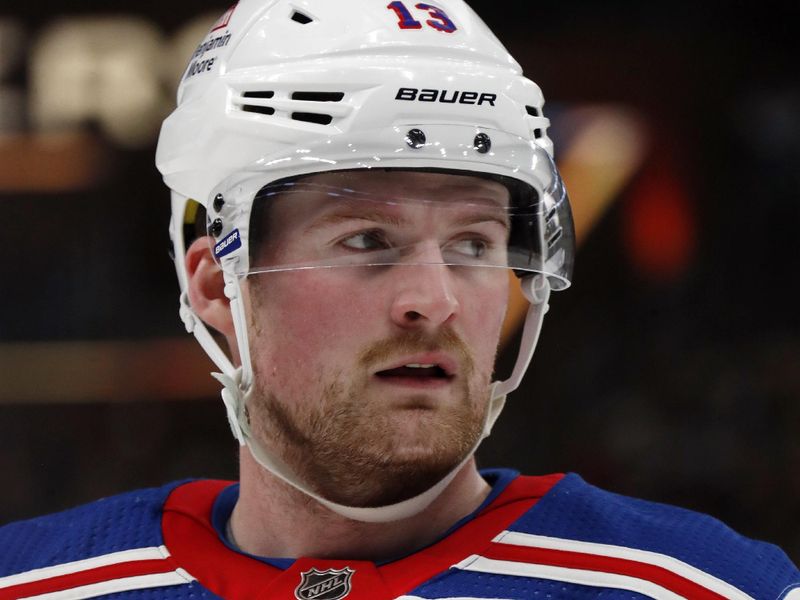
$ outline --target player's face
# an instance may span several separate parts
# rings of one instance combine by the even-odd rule
[[[300,203],[290,196],[273,200],[269,210],[270,250],[258,259],[277,264],[320,262],[320,256],[357,263],[375,249],[405,248],[397,254],[399,264],[378,266],[343,266],[258,274],[249,278],[251,349],[257,388],[250,410],[252,426],[262,443],[270,446],[318,492],[331,500],[352,505],[381,505],[418,494],[441,478],[463,459],[482,431],[496,349],[507,303],[508,272],[500,268],[443,265],[455,254],[472,263],[488,252],[503,252],[509,231],[504,216],[509,193],[498,183],[472,177],[430,173],[372,172],[348,174],[348,183],[367,196],[379,199],[426,198],[436,202],[373,202],[368,210],[358,210],[350,203],[335,203],[327,193],[306,192]],[[310,179],[314,184],[341,186],[343,175],[323,174]]]

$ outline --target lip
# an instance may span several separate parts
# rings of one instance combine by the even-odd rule
[[[451,385],[457,374],[457,362],[448,354],[441,352],[428,352],[404,357],[378,369],[372,374],[372,380],[379,384],[403,388],[411,390],[430,391],[446,388]],[[445,373],[447,377],[427,377],[379,376],[378,373],[405,366],[408,364],[437,364]]]
[[[418,390],[432,390],[445,388],[451,385],[453,379],[449,378],[423,378],[401,377],[379,377],[375,374],[372,379],[379,384],[384,385],[401,387]]]
[[[373,376],[380,372],[402,367],[409,364],[434,364],[440,367],[445,373],[447,377],[437,381],[448,382],[458,375],[458,363],[453,357],[444,352],[427,352],[418,354],[406,356],[380,368],[375,370]],[[389,377],[386,379],[395,379]]]

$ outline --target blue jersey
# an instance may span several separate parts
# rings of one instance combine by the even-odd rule
[[[239,493],[236,483],[206,480],[177,483],[121,495],[49,516],[0,527],[0,600],[19,599],[60,600],[88,598],[123,600],[279,599],[302,600],[468,600],[583,599],[800,600],[800,572],[778,547],[744,538],[711,517],[670,506],[628,498],[595,488],[575,474],[525,477],[509,470],[484,471],[483,475],[494,487],[484,504],[426,549],[382,563],[358,560],[328,560],[311,557],[272,560],[242,554],[229,546],[222,532]]]

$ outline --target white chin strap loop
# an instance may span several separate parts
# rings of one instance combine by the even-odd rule
[[[246,315],[239,277],[223,270],[225,283],[224,292],[229,301],[237,342],[241,364],[240,387],[246,391],[251,389],[254,378],[251,359]]]
[[[252,395],[253,387],[247,392],[243,391],[241,385],[242,368],[235,370],[233,378],[221,373],[211,374],[224,386],[222,393],[232,431],[242,446],[246,445],[254,458],[261,466],[291,486],[312,498],[335,513],[353,520],[367,522],[391,522],[411,517],[423,511],[439,496],[471,458],[484,436],[473,447],[460,464],[435,485],[419,495],[394,504],[377,507],[356,507],[339,504],[326,499],[313,491],[277,456],[261,445],[252,434],[245,408]],[[487,411],[487,422],[490,415]],[[484,423],[484,431],[488,424]]]
[[[521,285],[523,294],[529,303],[517,358],[513,371],[508,380],[495,382],[492,386],[486,422],[483,434],[484,438],[488,437],[505,404],[507,395],[518,387],[529,365],[537,345],[545,315],[549,309],[549,298],[551,290],[547,277],[539,274],[522,278]]]
[[[188,332],[192,333],[220,371],[210,374],[224,386],[221,393],[230,427],[233,434],[241,446],[245,445],[245,436],[242,430],[242,423],[246,423],[245,403],[241,400],[244,392],[252,387],[253,374],[250,356],[245,315],[239,278],[224,271],[225,288],[224,292],[230,303],[230,307],[235,327],[242,367],[235,367],[201,320],[196,315],[192,309],[185,291],[181,294],[179,314]]]
[[[493,383],[492,399],[503,397],[518,387],[529,365],[537,345],[541,331],[545,314],[549,309],[549,299],[551,290],[547,277],[543,275],[527,276],[521,282],[522,291],[529,304],[517,359],[511,375],[507,380]]]
[[[200,345],[210,358],[215,365],[224,373],[232,375],[236,369],[231,361],[212,336],[201,319],[196,316],[190,305],[187,292],[183,291],[180,297],[179,315],[188,333],[192,333],[195,337]]]
[[[243,394],[239,382],[242,369],[238,369],[234,378],[218,373],[212,375],[224,385],[222,396],[228,410],[228,414],[232,429],[242,445],[246,445],[254,458],[262,467],[291,486],[310,497],[337,514],[352,520],[367,522],[388,522],[404,519],[415,515],[423,510],[438,497],[472,455],[472,451],[463,462],[434,486],[421,494],[398,503],[379,507],[352,507],[333,502],[312,491],[280,458],[259,443],[251,432],[244,407],[250,399],[252,391]]]
[[[228,362],[213,360],[223,372],[211,374],[223,385],[222,395],[232,432],[241,445],[247,447],[256,461],[264,468],[285,482],[339,515],[353,520],[367,522],[390,522],[412,517],[425,509],[439,496],[471,458],[482,441],[488,436],[504,405],[507,394],[517,388],[533,355],[541,329],[544,315],[547,311],[550,287],[546,277],[541,275],[527,277],[522,280],[523,294],[530,303],[523,332],[518,358],[511,376],[506,381],[493,383],[482,434],[462,461],[435,485],[419,495],[391,505],[376,507],[356,507],[343,505],[327,500],[313,491],[278,457],[258,443],[252,434],[246,407],[253,393],[253,375],[247,335],[247,326],[239,278],[225,273],[225,292],[230,301],[242,367],[234,369]],[[198,320],[193,330],[204,349],[211,355],[211,349],[205,346],[208,341],[221,353],[216,343]]]

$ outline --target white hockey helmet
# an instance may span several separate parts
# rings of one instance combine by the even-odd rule
[[[280,460],[252,438],[245,410],[253,379],[240,281],[251,273],[328,265],[264,265],[254,258],[253,245],[263,242],[250,224],[254,206],[281,192],[303,190],[304,176],[320,173],[389,169],[420,170],[487,177],[504,183],[511,191],[507,212],[512,234],[503,260],[488,266],[512,269],[521,277],[523,292],[531,304],[516,365],[509,380],[494,383],[483,435],[487,436],[504,403],[505,395],[517,387],[531,358],[551,290],[568,287],[574,254],[574,234],[568,198],[554,163],[540,88],[522,75],[520,67],[481,20],[462,0],[436,0],[436,4],[353,0],[241,0],[221,17],[192,55],[178,90],[178,106],[161,127],[156,163],[173,195],[170,231],[181,292],[180,316],[222,373],[213,374],[225,386],[222,393],[233,433],[264,467],[338,513],[357,520],[384,521],[408,517],[422,510],[446,487],[461,465],[426,493],[388,507],[345,507],[318,496]],[[236,368],[193,311],[188,301],[185,255],[199,219],[216,242],[213,252],[222,267],[242,365]],[[329,195],[358,197],[358,190],[344,184]],[[370,264],[395,264],[396,254],[376,256]]]

